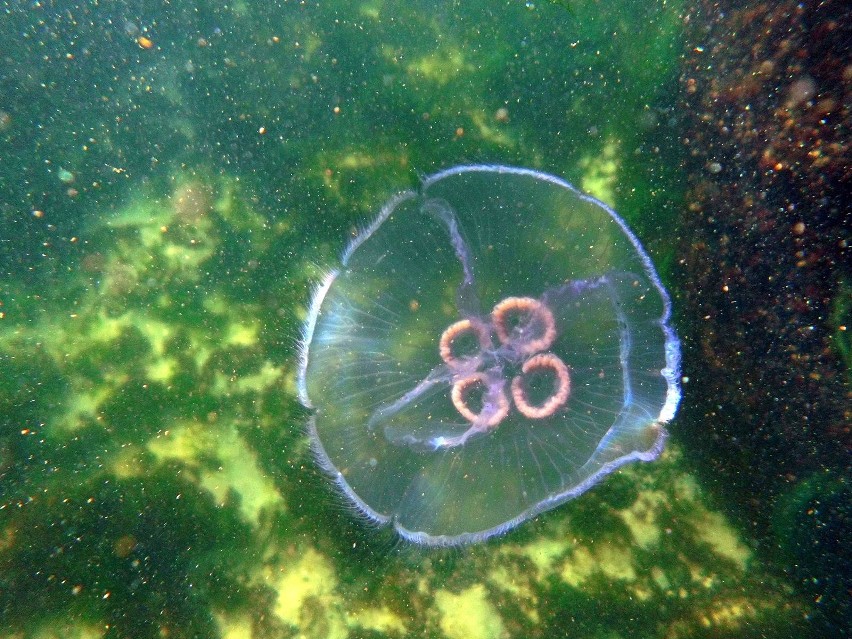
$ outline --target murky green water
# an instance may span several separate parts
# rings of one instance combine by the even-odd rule
[[[684,457],[676,432],[661,461],[622,469],[589,493],[491,542],[450,552],[413,548],[348,511],[311,458],[295,388],[297,342],[312,288],[348,241],[392,193],[416,185],[419,177],[457,164],[494,163],[528,166],[559,175],[615,207],[637,233],[671,291],[679,288],[674,253],[683,192],[676,97],[682,40],[679,2],[489,2],[241,2],[217,6],[179,0],[173,3],[8,3],[0,27],[0,154],[0,637],[444,637],[451,639],[550,637],[741,637],[797,624],[807,609],[708,496]]]

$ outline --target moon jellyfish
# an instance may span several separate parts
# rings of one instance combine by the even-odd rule
[[[635,236],[612,209],[556,177],[530,170],[498,166],[461,166],[425,178],[419,190],[395,195],[344,252],[341,265],[316,290],[305,327],[298,383],[301,402],[312,411],[308,430],[315,455],[350,504],[374,524],[391,524],[407,541],[434,546],[472,543],[496,535],[585,492],[621,466],[634,460],[651,461],[661,454],[667,434],[663,425],[673,418],[679,401],[679,342],[670,324],[670,302],[650,259]]]

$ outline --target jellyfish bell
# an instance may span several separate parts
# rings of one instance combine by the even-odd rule
[[[667,438],[664,424],[673,418],[679,401],[679,343],[670,323],[670,300],[647,254],[623,221],[610,208],[558,178],[535,171],[501,166],[462,166],[428,177],[418,190],[396,195],[344,252],[341,267],[329,274],[314,296],[304,330],[298,382],[301,401],[312,411],[308,430],[315,455],[349,502],[376,524],[391,524],[404,539],[428,545],[454,545],[484,540],[585,492],[626,462],[657,459]]]

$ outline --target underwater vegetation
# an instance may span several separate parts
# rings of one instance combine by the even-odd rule
[[[179,466],[156,468],[144,478],[125,478],[102,474],[62,492],[62,497],[36,508],[21,505],[19,511],[4,519],[2,551],[0,601],[5,631],[40,628],[42,632],[67,625],[70,617],[78,627],[102,628],[106,636],[162,637],[164,633],[180,636],[215,636],[218,630],[210,610],[218,608],[226,610],[242,599],[237,574],[245,547],[239,540],[249,533],[234,507],[219,508],[211,494],[181,476]],[[38,611],[37,623],[33,624],[33,611]]]
[[[619,628],[654,637],[660,625],[684,637],[738,635],[801,627],[805,609],[791,599],[791,590],[754,561],[751,549],[715,508],[684,462],[681,447],[672,444],[654,465],[625,466],[584,497],[536,518],[499,540],[454,554],[401,547],[344,510],[311,459],[296,398],[294,334],[289,342],[291,362],[283,367],[273,362],[288,315],[281,313],[281,298],[270,294],[260,302],[241,299],[231,275],[195,294],[197,283],[226,255],[233,211],[251,229],[252,209],[231,181],[203,177],[210,208],[187,238],[176,227],[184,205],[145,196],[112,215],[109,226],[91,229],[95,261],[72,280],[83,283],[73,317],[45,313],[35,323],[9,322],[0,342],[10,372],[0,380],[0,399],[4,408],[0,564],[2,614],[13,633],[91,637],[204,636],[404,637],[423,628],[430,637],[556,637],[567,626],[589,636]],[[187,180],[197,188],[197,175],[178,182],[172,193],[183,193]],[[298,290],[307,292],[308,272]]]
[[[708,32],[689,14],[678,3],[627,0],[556,3],[313,2],[119,3],[24,2],[7,6],[0,24],[0,292],[0,637],[445,638],[646,637],[687,638],[820,636],[816,619],[839,621],[840,573],[846,490],[836,452],[809,445],[844,433],[839,413],[797,402],[808,393],[823,407],[839,406],[835,373],[845,372],[825,335],[839,335],[846,320],[810,321],[820,315],[843,318],[844,298],[814,295],[825,283],[819,265],[844,264],[818,234],[836,228],[840,207],[826,206],[821,217],[778,219],[752,206],[718,207],[716,219],[684,206],[683,158],[715,148],[699,105],[678,108],[682,53],[692,65]],[[298,394],[298,341],[313,286],[388,198],[453,165],[523,165],[564,178],[619,213],[645,249],[673,302],[674,324],[684,341],[684,402],[655,463],[622,465],[592,490],[488,542],[450,551],[400,543],[391,531],[371,526],[340,501],[313,457]],[[763,268],[762,291],[774,291],[779,269],[803,303],[780,315],[770,294],[764,312],[738,313],[755,300],[744,294],[731,311],[714,278],[736,263]],[[832,63],[812,68],[794,106],[818,132],[840,109],[814,117],[825,86],[845,86]],[[794,6],[783,11],[793,45],[819,23],[827,38],[804,38],[813,44],[834,42],[830,22]],[[751,357],[748,368],[710,359],[730,342],[694,338],[709,325]],[[703,176],[728,176],[728,156],[696,159]],[[795,142],[785,152],[843,157],[835,139],[817,149]],[[817,193],[821,159],[801,187]],[[808,417],[806,428],[786,417],[779,404]],[[727,330],[739,321],[765,330],[747,333]],[[783,108],[788,88],[779,78],[776,99]],[[747,211],[748,229],[733,222],[736,210]],[[460,319],[450,305],[442,330]],[[765,539],[783,542],[774,557]],[[730,198],[742,191],[721,181]],[[810,478],[796,475],[800,458]],[[766,347],[796,343],[794,351]]]

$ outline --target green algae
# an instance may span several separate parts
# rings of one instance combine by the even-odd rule
[[[177,477],[178,467],[151,470],[145,478],[123,479],[105,473],[62,490],[46,491],[4,519],[4,539],[0,552],[4,583],[0,601],[4,614],[4,632],[49,627],[70,615],[81,626],[98,625],[114,636],[156,637],[173,627],[183,636],[209,636],[216,632],[210,609],[227,610],[242,598],[235,576],[244,555],[239,539],[248,532],[232,508],[220,508],[191,482]],[[32,609],[40,611],[33,620]]]

